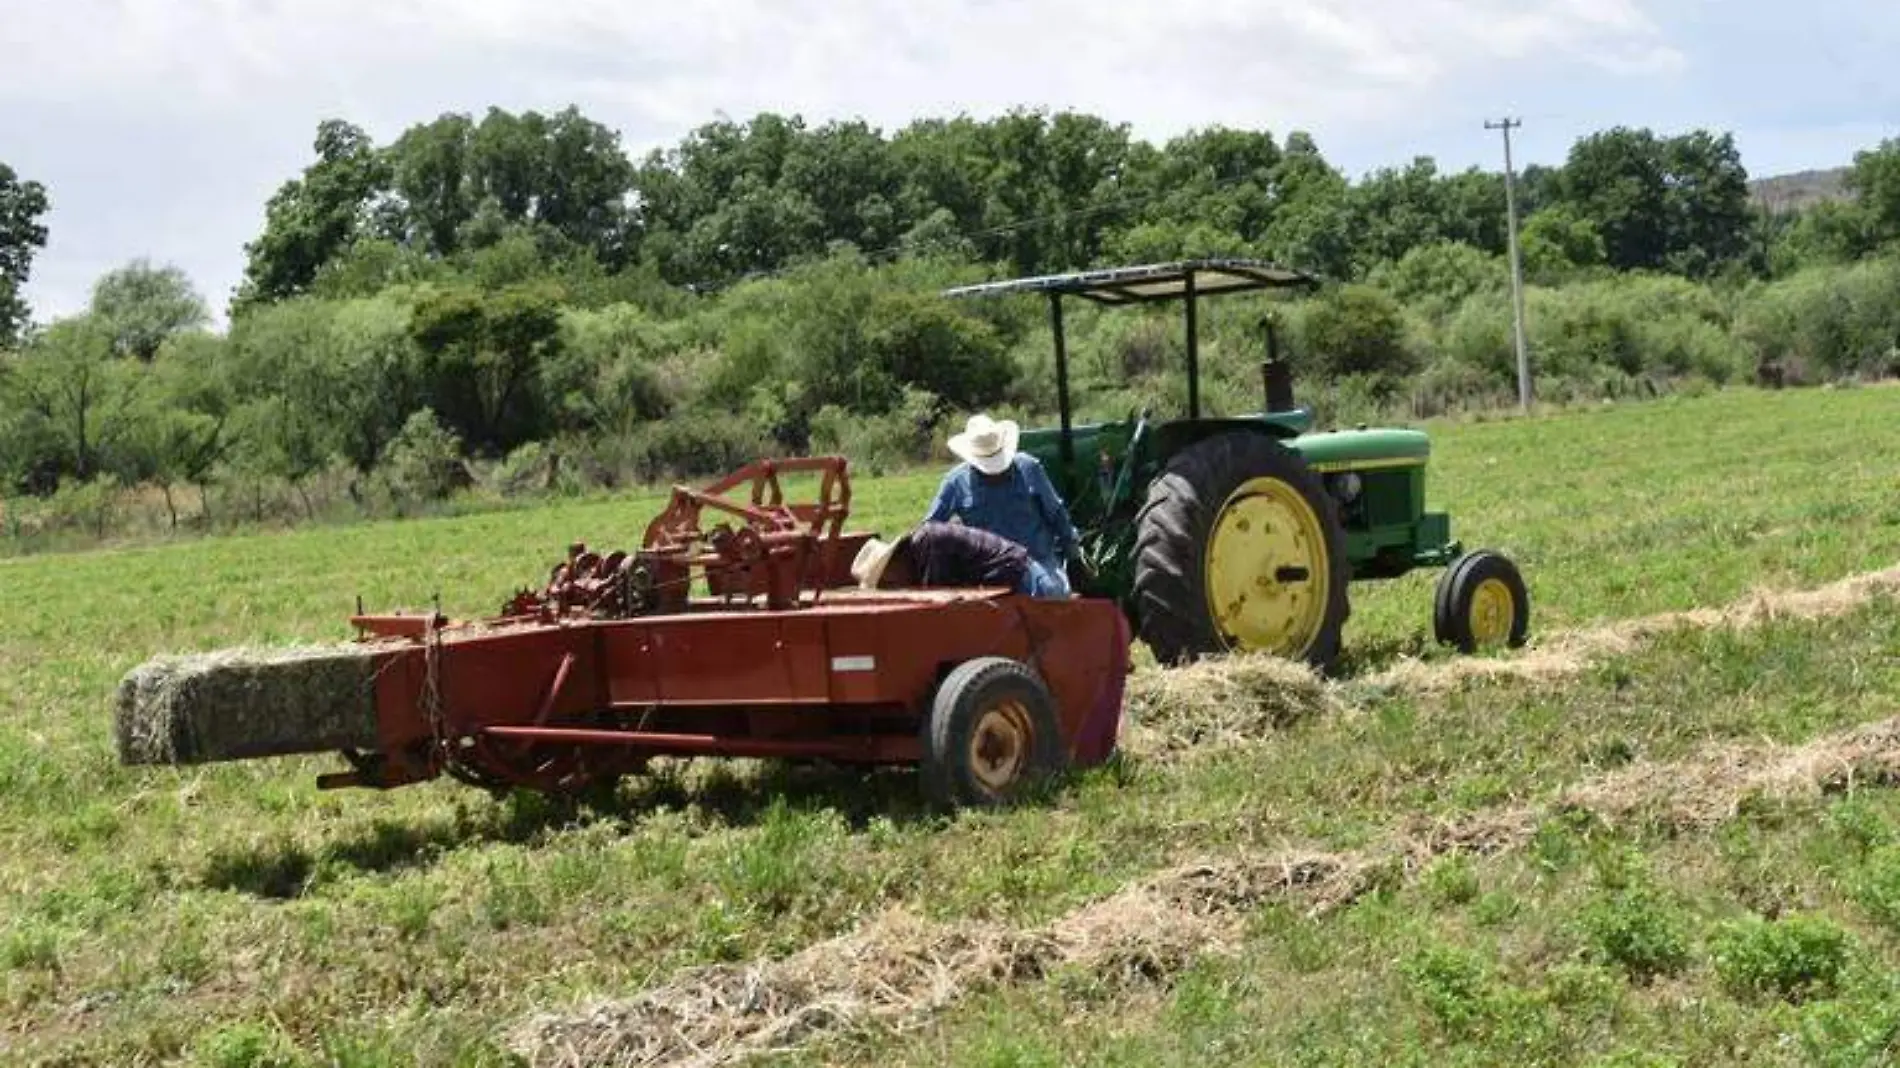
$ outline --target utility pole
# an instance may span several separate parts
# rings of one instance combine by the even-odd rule
[[[1514,307],[1514,327],[1517,364],[1520,408],[1528,414],[1531,401],[1530,379],[1527,350],[1522,275],[1517,232],[1518,228],[1514,192],[1514,172],[1511,153],[1510,130],[1522,126],[1521,120],[1505,118],[1496,122],[1487,120],[1484,124],[1486,129],[1500,129],[1503,135],[1506,185],[1508,243]]]

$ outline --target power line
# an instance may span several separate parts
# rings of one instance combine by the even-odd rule
[[[1502,130],[1505,168],[1505,186],[1507,205],[1507,229],[1514,309],[1514,329],[1518,376],[1520,408],[1528,414],[1531,402],[1531,388],[1524,318],[1524,303],[1514,190],[1515,179],[1511,153],[1510,131],[1523,125],[1521,120],[1508,117],[1495,122],[1487,120],[1483,123],[1486,129]]]

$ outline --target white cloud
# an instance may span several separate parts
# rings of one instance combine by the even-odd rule
[[[888,129],[925,114],[997,112],[1018,105],[1078,108],[1131,124],[1139,136],[1163,137],[1190,126],[1220,123],[1272,129],[1345,129],[1396,130],[1433,115],[1458,86],[1578,72],[1601,79],[1676,74],[1686,62],[1636,0],[938,0],[115,0],[12,0],[0,24],[0,84],[0,156],[50,185],[54,236],[30,291],[44,313],[72,311],[92,276],[138,254],[179,261],[218,304],[241,271],[241,244],[256,233],[268,192],[306,163],[316,121],[335,114],[364,124],[382,139],[445,110],[556,108],[572,103],[621,131],[631,151],[668,143],[719,112],[741,119],[759,110],[798,111],[815,121],[857,114]]]

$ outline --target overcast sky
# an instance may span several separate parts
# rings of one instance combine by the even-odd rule
[[[1488,116],[1519,115],[1518,161],[1558,162],[1576,136],[1618,123],[1672,132],[1698,126],[1733,131],[1753,176],[1847,163],[1853,151],[1900,132],[1900,80],[1882,75],[1900,49],[1900,5],[1890,0],[1216,0],[224,0],[0,0],[0,159],[50,190],[49,239],[27,292],[41,320],[80,309],[96,276],[137,256],[182,266],[221,315],[271,191],[310,161],[315,124],[332,115],[361,123],[380,141],[445,111],[557,109],[571,103],[617,130],[635,156],[721,114],[741,120],[760,110],[803,113],[810,122],[860,116],[890,131],[915,117],[966,112],[983,117],[1019,105],[1089,110],[1155,140],[1206,123],[1313,133],[1327,156],[1351,174],[1428,153],[1449,169],[1501,165],[1498,135],[1481,126]]]

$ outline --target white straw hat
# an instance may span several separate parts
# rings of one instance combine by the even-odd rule
[[[895,551],[896,545],[874,537],[867,540],[857,554],[851,567],[851,572],[862,588],[873,589],[877,587],[890,560]]]
[[[1008,469],[1016,454],[1020,432],[1020,426],[1013,420],[995,421],[986,414],[977,414],[969,419],[963,432],[952,436],[947,443],[951,452],[985,474],[996,475]]]

